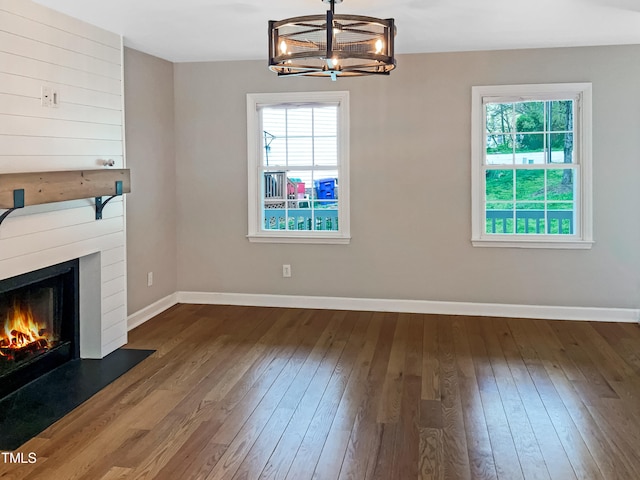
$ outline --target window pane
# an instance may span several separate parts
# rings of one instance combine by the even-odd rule
[[[486,164],[490,165],[493,164],[513,164],[513,155],[514,137],[510,135],[495,134],[487,136],[486,151]]]
[[[313,152],[312,148],[313,146],[313,140],[311,137],[293,138],[289,137],[288,140],[288,166],[309,166],[312,164]]]
[[[544,170],[518,170],[516,173],[516,200],[535,201],[544,201]]]
[[[486,173],[486,201],[489,202],[499,200],[513,200],[514,194],[513,188],[514,186],[513,170],[488,170]]]
[[[547,209],[548,225],[548,229],[547,233],[552,234],[572,235],[574,228],[574,215],[573,204],[568,202],[549,203]]]
[[[337,137],[337,120],[338,106],[331,106],[329,107],[324,107],[314,108],[314,136],[328,136]]]
[[[548,130],[558,132],[573,131],[573,100],[562,100],[550,102],[551,106],[551,113],[552,121],[551,128]]]
[[[515,162],[517,165],[528,164],[538,164],[545,163],[544,158],[544,134],[518,134],[515,152]]]
[[[552,150],[552,154],[551,163],[574,163],[573,142],[573,133],[556,133],[550,135],[550,139]]]
[[[528,202],[518,202],[516,205],[516,233],[521,234],[545,234],[545,216],[544,203]]]
[[[263,196],[262,223],[265,230],[282,230],[286,228],[286,215],[285,208],[286,204],[287,188],[286,173],[282,171],[263,172]]]
[[[502,133],[509,133],[514,131],[513,124],[513,103],[491,103],[486,105],[486,127],[487,133],[493,133],[497,134]]]
[[[318,200],[323,200],[327,202],[334,202],[338,197],[338,181],[337,177],[328,177],[329,172],[316,172],[316,177],[314,180],[314,198]],[[321,174],[324,177],[319,178]]]
[[[264,141],[263,145],[264,149],[263,162],[263,166],[286,166],[286,137],[269,137],[270,133],[265,131],[264,133]]]
[[[338,192],[338,170],[293,170],[288,172],[280,171],[264,172],[263,203],[263,224],[265,230],[276,230],[337,231],[339,203]]]
[[[521,102],[516,104],[515,103],[516,117],[515,127],[517,132],[536,132],[540,133],[544,131],[544,102]]]
[[[277,137],[284,138],[286,135],[286,109],[282,108],[265,108],[261,110],[262,114],[262,124],[264,130]]]
[[[314,229],[317,230],[329,231],[338,229],[338,200],[332,201],[315,201],[314,220]]]
[[[514,203],[494,202],[487,202],[485,214],[485,232],[491,234],[508,234],[513,233],[514,223]]]
[[[574,169],[555,169],[547,171],[547,200],[558,200],[573,201],[574,199],[575,181],[575,173]]]
[[[289,200],[288,205],[289,209],[300,208],[309,208],[309,201],[312,182],[312,172],[308,171],[289,171],[287,174],[287,195]]]
[[[282,171],[272,171],[263,173],[263,199],[265,208],[284,208],[284,201],[286,197],[286,174]]]
[[[296,136],[313,136],[312,122],[313,118],[311,108],[289,108],[287,111],[287,134],[289,137]]]
[[[337,142],[337,137],[316,137],[314,140],[314,164],[321,166],[337,166],[338,161]]]

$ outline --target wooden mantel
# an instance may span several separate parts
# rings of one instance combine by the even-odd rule
[[[85,170],[40,172],[0,174],[0,209],[14,209],[14,190],[24,190],[24,206],[43,204],[71,200],[116,195],[116,182],[122,182],[122,193],[129,193],[131,189],[129,169],[89,169]]]

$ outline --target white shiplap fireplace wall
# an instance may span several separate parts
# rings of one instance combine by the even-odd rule
[[[102,161],[110,159],[115,161],[114,168],[124,168],[122,97],[122,44],[121,37],[26,0],[0,0],[0,173],[104,168]],[[12,213],[0,227],[0,280],[71,259],[80,257],[81,309],[81,357],[99,359],[127,342],[126,306],[126,281],[125,210],[122,198],[116,198],[106,206],[103,220],[95,221],[94,199],[81,200],[29,207]],[[53,108],[41,106],[42,86],[56,89],[60,106]]]

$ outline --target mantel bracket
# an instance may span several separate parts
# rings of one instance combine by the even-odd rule
[[[0,226],[10,213],[11,214],[15,210],[19,208],[24,208],[25,204],[24,197],[24,189],[14,189],[13,192],[13,200],[14,206],[3,213],[0,217]]]
[[[102,215],[103,210],[107,203],[114,198],[123,194],[123,181],[115,181],[115,195],[111,196],[103,201],[102,197],[95,197],[96,217],[95,215],[96,220],[100,220],[103,218]]]

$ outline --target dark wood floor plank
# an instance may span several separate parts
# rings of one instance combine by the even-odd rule
[[[347,342],[334,369],[333,373],[303,438],[296,449],[296,453],[285,478],[291,480],[302,480],[312,478],[314,472],[319,459],[337,409],[344,392],[358,353],[356,346],[361,344],[367,329],[366,322],[357,322],[358,316],[357,312],[349,312],[347,316],[351,324],[354,325]]]
[[[176,378],[180,378],[180,369],[185,370],[183,364],[190,364],[190,360],[193,356],[193,342],[203,343],[203,338],[213,333],[214,343],[220,342],[225,347],[216,355],[216,362],[223,362],[238,355],[238,345],[245,345],[252,344],[262,335],[269,331],[275,324],[277,312],[268,309],[262,308],[255,312],[255,322],[232,322],[223,318],[194,317],[194,328],[189,328],[189,336],[182,336],[186,340],[177,344],[175,337],[170,337],[167,343],[170,348],[164,344],[152,356],[153,360],[161,361],[167,357],[162,366],[151,375],[134,384],[122,395],[121,402],[136,403],[154,389],[163,386],[167,383],[172,387]]]
[[[517,323],[509,322],[510,329],[519,348],[530,376],[569,460],[577,477],[581,479],[602,479],[602,474],[566,408],[545,368],[545,364],[548,360],[542,347],[546,339],[535,326],[536,322],[526,321],[518,321]]]
[[[332,422],[330,431],[327,436],[320,456],[317,463],[313,478],[318,480],[327,479],[333,480],[339,477],[355,418],[366,391],[367,379],[380,332],[382,321],[380,317],[372,318],[371,313],[361,315],[359,321],[368,323],[368,328],[359,349],[359,354],[355,362],[345,389],[350,394],[342,396],[341,400]]]
[[[162,383],[160,379],[166,372],[184,368],[179,360],[169,362],[164,358],[158,358],[155,353],[130,373],[117,379],[110,385],[108,390],[103,390],[65,417],[64,421],[58,422],[47,429],[39,436],[48,437],[55,435],[58,441],[50,445],[53,449],[75,450],[77,444],[81,444],[86,436],[100,430],[127,409],[126,404],[137,404]],[[215,325],[217,321],[201,322],[195,332],[208,331],[210,325]],[[189,313],[184,317],[195,323],[196,318]],[[173,342],[173,336],[165,332],[165,336]],[[42,454],[49,455],[52,453],[48,451]],[[184,320],[178,324],[184,325]],[[183,349],[186,355],[187,349]]]
[[[524,479],[518,456],[495,378],[487,352],[483,336],[482,323],[487,319],[466,318],[466,333],[469,339],[469,347],[474,369],[483,411],[491,446],[497,476],[501,479],[517,480]]]
[[[295,347],[286,342],[295,332],[292,323],[288,321],[295,311],[278,312],[274,309],[262,309],[255,312],[262,313],[255,329],[245,339],[244,348],[240,348],[241,355],[253,348],[260,339],[273,336],[273,330],[285,332],[282,348],[275,348],[271,353],[276,359],[269,357],[270,368],[259,382],[252,377],[245,383],[244,377],[240,378],[228,396],[219,402],[204,401],[213,386],[221,377],[220,372],[214,372],[185,396],[184,400],[176,407],[176,413],[183,415],[179,428],[170,434],[173,439],[171,447],[153,450],[145,458],[134,470],[135,478],[164,478],[168,471],[175,469],[182,471],[182,478],[199,478],[202,473],[208,473],[215,465],[214,459],[219,459],[228,447],[228,443],[221,443],[215,440],[214,436],[226,424],[235,422],[239,430],[247,416],[246,411],[252,411],[287,363]],[[206,441],[198,442],[194,436],[208,420]],[[189,453],[190,463],[174,460],[184,451]],[[233,395],[239,386],[246,387],[246,383],[251,383],[250,389],[242,388],[239,394]],[[193,405],[192,409],[185,408],[185,403]],[[237,350],[240,346],[233,346],[233,351]],[[229,396],[234,397],[227,402]]]
[[[204,402],[217,402],[224,398],[233,388],[239,380],[251,369],[252,365],[262,357],[272,346],[277,345],[282,338],[289,338],[299,326],[300,320],[296,318],[293,311],[288,311],[286,315],[281,315],[273,326],[253,345],[224,370],[222,377],[218,379],[207,394],[204,398]],[[272,312],[276,312],[275,308]]]
[[[574,385],[581,393],[585,402],[597,401],[600,398],[618,398],[616,393],[603,376],[596,365],[593,361],[588,351],[588,344],[582,342],[578,337],[578,330],[580,327],[580,322],[576,327],[568,322],[557,321],[549,323],[573,362],[584,376],[584,380],[574,380]]]
[[[423,337],[422,371],[421,373],[422,381],[421,398],[425,400],[434,400],[441,401],[440,384],[440,372],[439,361],[438,338],[438,317],[434,315],[425,315],[423,321],[424,326]]]
[[[551,479],[576,479],[574,470],[555,429],[538,391],[535,386],[523,359],[521,350],[516,343],[512,331],[517,329],[523,321],[518,319],[509,321],[502,319],[495,323],[499,329],[497,333],[500,339],[501,345],[517,390],[519,394],[546,464]],[[530,354],[527,350],[528,345],[524,344],[522,349],[525,355]]]
[[[495,332],[500,331],[500,319],[493,319],[489,322],[483,322],[484,338],[502,403],[511,431],[525,479],[533,478],[540,479],[546,479],[550,478],[542,453],[510,369],[499,337]]]
[[[619,453],[609,442],[593,418],[583,402],[584,398],[574,387],[575,381],[571,381],[564,367],[566,359],[562,347],[556,347],[561,342],[555,335],[556,329],[552,328],[549,322],[537,322],[533,325],[540,330],[548,342],[537,345],[543,359],[545,369],[565,407],[579,431],[592,456],[605,479],[613,478],[618,479],[631,479],[635,477],[621,460]],[[572,368],[572,373],[576,372]]]
[[[497,479],[497,475],[482,402],[478,387],[473,358],[471,354],[464,317],[457,317],[452,322],[452,328],[454,348],[456,359],[458,383],[463,414],[467,445],[472,479]]]
[[[625,361],[623,352],[619,350],[607,341],[607,337],[601,336],[595,324],[577,323],[572,330],[574,337],[580,341],[595,366],[608,384],[622,401],[626,403],[626,408],[636,413],[627,421],[635,424],[634,428],[640,430],[640,379],[632,365]],[[603,331],[611,331],[611,327]],[[612,402],[614,406],[618,402]]]
[[[404,367],[406,352],[407,333],[408,325],[406,316],[394,315],[397,317],[396,329],[394,335],[385,381],[382,389],[377,421],[380,423],[397,423],[400,413],[400,402],[402,391],[402,385],[404,374]]]
[[[392,471],[392,478],[417,479],[419,474],[419,466],[416,461],[420,454],[420,415],[422,384],[421,374],[423,365],[422,360],[423,347],[422,343],[424,334],[423,319],[421,315],[407,315],[408,331],[404,369],[404,376],[401,400],[400,418],[397,429]]]
[[[86,438],[83,444],[72,451],[58,452],[50,457],[48,462],[40,469],[35,469],[30,478],[38,479],[63,478],[70,480],[80,478],[90,469],[96,458],[101,458],[105,453],[119,448],[128,441],[129,437],[137,434],[136,430],[152,428],[174,408],[180,398],[180,394],[173,392],[157,390],[144,401],[124,412],[108,425],[112,435],[97,435],[91,438]]]
[[[395,327],[394,322],[384,321],[384,314],[377,312],[373,314],[373,318],[381,320],[381,327],[366,385],[363,400],[356,415],[350,435],[347,449],[340,473],[339,480],[354,480],[367,478],[367,472],[375,461],[375,449],[378,426],[376,420],[378,399],[378,395],[382,388],[386,374],[387,366],[392,345],[392,340]]]
[[[276,410],[251,448],[248,452],[233,478],[238,479],[258,478],[294,414],[302,399],[312,382],[330,345],[330,334],[324,325],[313,325],[313,329],[307,335],[307,341],[303,341],[302,345],[305,350],[310,352],[300,370],[285,393]]]
[[[376,432],[374,446],[372,452],[375,452],[375,457],[370,461],[365,478],[367,480],[387,480],[392,478],[390,473],[393,466],[393,456],[397,443],[397,423],[376,423]]]
[[[279,409],[285,394],[295,389],[294,383],[306,363],[312,346],[317,340],[316,336],[310,337],[305,333],[299,338],[302,340],[280,374],[242,426],[240,430],[224,428],[231,425],[227,423],[216,434],[212,440],[216,443],[229,445],[220,460],[206,477],[208,479],[232,479],[235,475],[247,455],[262,432],[271,421],[274,428],[286,427],[285,418],[293,413],[293,409],[285,405]],[[268,453],[263,460],[269,457]]]
[[[405,347],[408,324],[407,326],[406,318],[394,313],[388,313],[384,316],[386,321],[393,322],[395,327],[384,381],[379,398],[376,428],[372,451],[377,453],[368,466],[365,479],[380,480],[391,478],[395,448],[397,444],[397,436],[398,426],[397,421],[400,411],[400,397],[402,389],[403,371],[405,359]]]
[[[125,480],[130,478],[131,473],[131,469],[127,468],[119,467],[112,467],[104,476],[100,477],[100,480]]]
[[[638,478],[640,478],[640,455],[637,450],[636,446],[640,444],[640,429],[636,418],[628,416],[628,411],[622,400],[616,399],[602,399],[597,406],[588,406],[589,410],[603,431],[618,448],[627,460],[629,469],[635,472]]]
[[[177,305],[131,332],[129,347],[156,349],[152,355],[17,451],[37,453],[37,464],[0,463],[0,479],[27,480],[152,480],[228,479],[353,480],[472,479],[493,478],[512,480],[537,478],[603,480],[635,480],[640,477],[640,332],[638,325],[385,313],[233,306]]]
[[[230,451],[231,443],[244,428],[247,435],[255,435],[261,421],[269,418],[269,409],[275,400],[273,396],[274,389],[283,388],[287,381],[287,367],[292,367],[292,357],[298,354],[297,362],[308,350],[306,346],[298,347],[302,343],[306,345],[315,340],[313,336],[307,337],[308,331],[317,332],[327,327],[324,319],[305,314],[300,315],[296,310],[289,310],[283,318],[287,327],[283,330],[279,330],[282,336],[276,348],[269,349],[268,353],[257,358],[253,366],[260,375],[246,374],[241,376],[225,397],[216,402],[206,400],[208,393],[201,392],[204,396],[201,404],[205,405],[202,416],[210,421],[205,440],[194,436],[180,449],[191,454],[192,461],[187,465],[179,451],[159,473],[157,477],[203,478],[210,474],[223,459],[224,455],[235,453],[234,460],[236,466],[245,448],[249,448],[251,444],[238,447],[237,442]],[[262,340],[272,337],[263,335]],[[293,328],[297,322],[299,328]],[[255,412],[260,406],[261,412]],[[252,419],[253,424],[246,425]],[[292,319],[298,321],[291,324]],[[230,473],[227,468],[225,475]]]
[[[453,480],[464,480],[471,479],[471,472],[469,454],[464,425],[464,418],[458,382],[458,376],[452,325],[452,318],[440,317],[438,321],[438,335],[439,363],[441,375],[440,382],[441,395],[442,399],[444,462],[445,478]]]
[[[424,427],[420,429],[420,438],[419,473],[418,480],[441,480],[445,479],[443,432],[441,428],[432,428]]]
[[[345,321],[344,316],[340,317],[334,316],[330,325],[326,330],[319,343],[324,342],[327,348],[326,353],[319,361],[319,365],[308,387],[296,408],[291,419],[260,474],[260,479],[282,479],[286,477],[300,445],[316,412],[338,362],[342,355],[350,333],[354,326],[352,319]]]
[[[250,370],[236,380],[233,386],[221,400],[217,402],[207,398],[209,394],[225,376],[228,369],[234,367],[236,355],[243,355],[266,335],[274,335],[268,332],[273,322],[264,322],[259,324],[241,339],[234,335],[230,337],[228,347],[222,355],[220,360],[210,365],[211,370],[202,377],[201,381],[194,385],[182,402],[178,405],[177,409],[186,415],[203,410],[215,409],[228,414],[251,392],[255,392],[264,388],[268,379],[274,380],[277,375],[276,369],[283,366],[289,355],[293,353],[295,345],[290,341],[296,331],[291,323],[281,331],[282,336],[267,350],[258,355]],[[286,319],[292,316],[301,326],[308,322],[324,322],[324,317],[317,312],[310,312],[298,313],[294,310],[288,310]],[[251,327],[251,321],[241,326],[242,331],[247,326]]]

